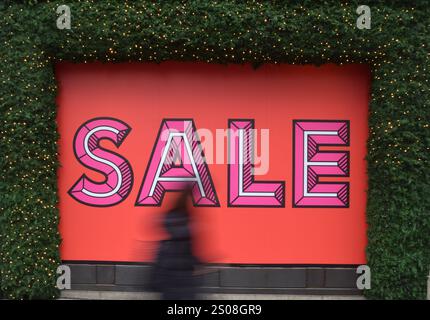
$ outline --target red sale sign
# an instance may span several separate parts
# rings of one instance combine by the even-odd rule
[[[159,220],[177,193],[188,185],[192,185],[192,200],[200,226],[198,252],[202,258],[221,263],[302,264],[365,264],[366,227],[365,219],[367,112],[370,79],[368,69],[361,65],[309,67],[267,65],[255,71],[249,66],[222,66],[194,63],[164,63],[160,65],[147,64],[91,65],[59,64],[56,69],[60,85],[58,124],[61,136],[59,182],[62,246],[62,260],[121,261],[150,261],[157,241],[164,236]]]

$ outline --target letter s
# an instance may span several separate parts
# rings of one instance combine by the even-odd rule
[[[73,146],[75,155],[78,161],[86,167],[99,172],[105,176],[105,182],[95,182],[89,179],[84,173],[68,192],[71,197],[86,205],[101,207],[112,206],[117,204],[126,199],[130,192],[133,184],[133,174],[132,169],[128,161],[114,152],[103,149],[99,144],[100,140],[105,139],[110,139],[118,148],[131,130],[128,125],[118,119],[103,117],[105,118],[94,118],[81,125],[75,134]]]

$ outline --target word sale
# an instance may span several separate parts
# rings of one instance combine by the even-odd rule
[[[349,182],[320,181],[319,177],[349,177],[349,151],[326,150],[329,146],[349,146],[349,120],[293,120],[293,165],[292,204],[294,208],[307,207],[324,207],[345,208],[349,207]],[[164,119],[159,130],[136,201],[135,206],[161,206],[165,192],[183,190],[186,184],[191,184],[194,206],[220,206],[216,191],[195,126],[194,119]],[[84,166],[101,173],[105,176],[105,182],[95,182],[83,174],[69,190],[70,196],[83,204],[91,206],[113,206],[126,199],[132,188],[134,179],[132,167],[128,160],[120,155],[100,147],[100,140],[105,139],[111,140],[118,149],[132,129],[121,120],[110,118],[96,118],[88,121],[79,127],[75,135],[73,145],[76,159]],[[285,207],[285,181],[260,181],[256,179],[253,169],[254,141],[253,132],[255,125],[253,119],[229,119],[228,124],[228,161],[227,166],[228,182],[228,207]],[[320,146],[326,146],[324,150],[320,150]],[[278,146],[285,148],[289,146]]]

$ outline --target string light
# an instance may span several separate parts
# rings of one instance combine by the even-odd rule
[[[55,269],[60,264],[58,223],[59,219],[56,174],[58,163],[55,96],[57,92],[53,64],[64,60],[85,63],[97,61],[110,62],[140,61],[145,62],[161,62],[166,60],[201,61],[212,63],[251,63],[257,66],[263,63],[314,64],[335,63],[341,65],[353,63],[365,63],[371,67],[373,77],[369,121],[368,161],[369,183],[369,197],[368,214],[370,221],[378,221],[375,201],[380,195],[381,190],[397,179],[395,172],[407,171],[411,178],[429,180],[429,88],[428,79],[429,59],[428,26],[424,10],[400,6],[378,5],[372,14],[372,30],[358,30],[355,25],[356,15],[354,6],[348,3],[315,5],[308,7],[299,4],[281,5],[268,2],[192,1],[171,3],[87,0],[72,3],[72,30],[59,30],[55,28],[56,4],[51,1],[33,5],[6,4],[0,17],[0,109],[1,113],[0,142],[0,172],[2,179],[0,183],[0,286],[9,298],[55,297]],[[413,205],[428,209],[428,200],[413,204],[404,191],[405,206]],[[416,182],[416,186],[404,185],[405,190],[415,190],[424,184]],[[369,237],[370,246],[377,246],[376,240]]]

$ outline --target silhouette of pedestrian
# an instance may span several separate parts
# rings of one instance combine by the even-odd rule
[[[169,236],[168,239],[161,241],[158,250],[152,272],[152,289],[161,293],[162,299],[169,300],[191,300],[196,298],[196,292],[198,285],[197,280],[193,275],[195,268],[201,262],[194,256],[192,248],[192,233],[190,229],[190,213],[186,206],[192,189],[188,188],[182,193],[174,207],[166,214],[164,221],[164,226]]]

